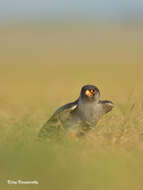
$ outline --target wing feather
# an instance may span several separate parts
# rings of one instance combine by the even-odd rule
[[[104,100],[99,102],[103,105],[104,114],[109,112],[113,109],[114,105],[112,101]]]
[[[71,113],[73,113],[77,110],[78,104],[78,100],[76,100],[76,101],[65,105],[59,108],[52,116],[44,125],[41,129],[39,133],[39,137],[45,138],[47,137],[60,136],[64,133],[65,129],[65,125],[63,124],[67,124],[68,126],[68,121],[71,121],[73,116],[73,114]]]

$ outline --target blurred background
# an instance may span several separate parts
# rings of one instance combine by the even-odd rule
[[[65,0],[0,0],[0,150],[1,154],[0,161],[1,166],[0,185],[7,185],[4,189],[11,189],[7,184],[7,180],[38,180],[41,185],[35,186],[20,186],[21,189],[54,189],[85,190],[89,189],[118,190],[128,189],[132,190],[139,189],[143,189],[143,174],[142,170],[143,166],[143,115],[143,9],[143,0],[73,0],[69,1]],[[100,89],[102,98],[113,101],[116,107],[100,121],[95,130],[88,134],[85,138],[70,142],[63,138],[63,144],[45,143],[41,144],[34,140],[40,129],[57,108],[62,105],[78,98],[81,87],[86,84],[94,84]]]
[[[98,0],[94,1],[74,0],[70,1],[62,0],[61,1],[55,0],[50,1],[40,0],[12,0],[0,1],[0,94],[0,99],[5,109],[5,105],[11,106],[12,110],[16,107],[20,109],[24,107],[28,108],[34,106],[43,106],[48,107],[51,105],[56,107],[70,100],[77,98],[82,85],[92,83],[99,87],[103,98],[113,99],[115,102],[128,100],[131,95],[142,92],[143,44],[143,2],[140,0],[133,1],[129,0]]]

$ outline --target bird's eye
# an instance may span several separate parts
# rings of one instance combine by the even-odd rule
[[[91,89],[91,93],[94,94],[95,94],[95,90],[93,89]]]

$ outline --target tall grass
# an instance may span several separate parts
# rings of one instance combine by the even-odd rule
[[[142,179],[143,175],[142,169],[143,165],[142,163],[143,155],[143,121],[141,115],[137,114],[143,109],[143,107],[137,107],[127,113],[122,113],[123,110],[117,104],[117,108],[103,119],[95,129],[91,131],[84,137],[80,139],[71,139],[65,136],[62,141],[56,143],[47,141],[41,142],[37,141],[36,136],[41,126],[38,122],[38,117],[32,120],[29,116],[16,122],[11,122],[8,129],[1,129],[1,142],[0,149],[1,153],[0,162],[0,172],[2,188],[7,189],[13,188],[32,189],[77,189],[134,189],[143,189]],[[40,185],[20,185],[22,186],[7,185],[7,179],[12,180],[23,180],[28,181],[37,180]],[[128,109],[127,107],[123,109]]]

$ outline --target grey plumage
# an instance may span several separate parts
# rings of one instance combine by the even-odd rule
[[[100,100],[100,94],[99,90],[96,86],[90,85],[84,85],[81,90],[80,97],[74,102],[65,105],[59,108],[41,129],[39,133],[39,137],[47,138],[48,136],[49,138],[56,137],[61,137],[61,135],[69,134],[77,136],[83,135],[86,132],[91,128],[94,127],[104,114],[105,114],[111,111],[113,107],[113,103],[111,101],[105,100]]]

